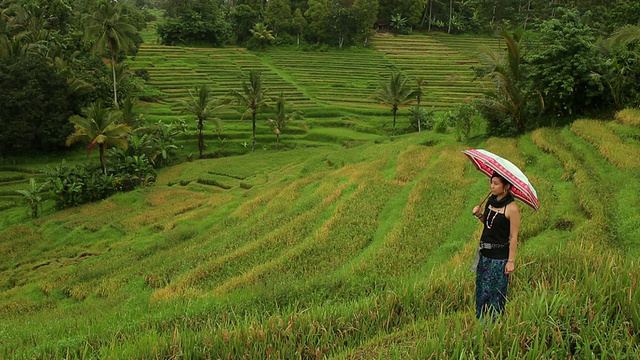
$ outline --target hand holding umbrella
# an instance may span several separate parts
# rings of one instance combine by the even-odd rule
[[[489,194],[484,198],[480,204],[473,208],[473,214],[476,218],[480,218],[482,215],[482,206],[487,199],[488,199],[491,194],[491,192],[489,192]]]

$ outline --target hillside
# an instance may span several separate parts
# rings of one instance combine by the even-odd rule
[[[282,151],[262,151],[235,157],[193,161],[163,170],[155,186],[117,195],[98,203],[48,214],[34,221],[26,219],[24,207],[3,210],[0,237],[0,356],[4,358],[98,358],[275,359],[468,358],[637,358],[640,354],[640,294],[638,290],[640,223],[640,112],[626,109],[611,121],[579,120],[566,128],[543,128],[516,139],[492,139],[463,144],[454,142],[451,136],[428,132],[366,141],[352,147],[330,146]],[[481,228],[469,210],[487,193],[487,182],[459,151],[480,146],[512,160],[526,172],[539,193],[541,207],[538,213],[522,205],[521,243],[505,316],[494,325],[478,326],[473,311],[473,276],[468,270]]]
[[[476,37],[456,37],[445,34],[405,36],[377,36],[372,41],[372,49],[332,49],[324,52],[308,51],[294,47],[272,48],[268,51],[256,52],[237,47],[215,48],[176,47],[156,45],[152,26],[142,34],[145,40],[135,58],[127,62],[131,70],[146,70],[149,76],[148,84],[161,91],[155,100],[141,103],[137,110],[144,118],[146,124],[169,123],[184,118],[190,130],[179,139],[179,160],[184,161],[198,153],[196,121],[193,115],[183,114],[183,103],[196,85],[208,84],[216,98],[227,98],[229,90],[240,90],[251,69],[261,70],[268,96],[274,97],[282,93],[287,102],[287,112],[300,111],[303,118],[292,122],[283,133],[281,146],[288,149],[335,145],[347,146],[377,139],[386,139],[391,132],[392,117],[390,109],[371,99],[382,81],[388,81],[391,71],[402,71],[414,85],[417,78],[426,81],[422,104],[423,108],[440,112],[450,109],[467,100],[478,97],[486,84],[482,81],[473,79],[472,67],[477,65],[477,53],[480,48],[498,46],[495,39]],[[246,145],[251,143],[251,123],[249,119],[240,120],[245,109],[231,104],[213,115],[223,120],[223,130],[217,133],[211,121],[204,122],[204,133],[207,157],[215,157],[244,154],[251,148]],[[39,169],[61,160],[54,153],[24,163],[25,159],[9,159],[0,161],[0,210],[14,207],[19,200],[14,190],[27,188],[31,177],[39,178]],[[265,121],[273,116],[273,109],[264,109],[259,112],[257,127],[258,150],[275,149],[276,137]],[[401,107],[398,116],[398,128],[401,133],[409,126],[409,107]],[[73,163],[87,161],[82,152],[62,154]]]
[[[485,81],[475,80],[472,66],[478,66],[477,53],[480,48],[498,46],[495,39],[474,37],[455,40],[449,35],[441,34],[437,36],[427,35],[399,36],[377,36],[371,42],[372,49],[332,49],[325,51],[309,51],[296,47],[271,48],[267,51],[252,51],[233,47],[216,49],[161,46],[150,42],[142,45],[137,55],[130,63],[131,70],[147,70],[149,77],[149,84],[159,89],[162,94],[156,101],[146,104],[145,116],[148,121],[173,121],[177,117],[192,118],[181,113],[183,107],[181,103],[189,98],[189,92],[197,85],[207,84],[216,98],[225,98],[230,90],[241,90],[242,83],[247,81],[249,70],[260,70],[268,95],[274,97],[282,93],[291,111],[297,110],[304,114],[304,120],[296,122],[287,137],[294,141],[284,145],[289,147],[310,146],[354,140],[371,139],[371,135],[387,135],[391,129],[390,109],[372,99],[382,81],[387,81],[392,71],[401,71],[410,78],[412,87],[418,78],[426,82],[422,107],[436,111],[443,111],[454,108],[459,103],[479,97],[487,85]],[[244,109],[234,106],[230,106],[216,114],[225,122],[222,134],[205,134],[217,144],[209,152],[216,152],[219,139],[224,139],[226,146],[238,152],[241,144],[250,138],[246,122],[240,121]],[[261,111],[258,127],[258,141],[261,146],[271,149],[275,141],[265,120],[272,116],[270,109]],[[409,107],[402,107],[399,114],[398,127],[402,130],[409,125]],[[195,133],[194,123],[188,122]]]

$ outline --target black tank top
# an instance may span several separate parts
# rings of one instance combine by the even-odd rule
[[[509,248],[510,220],[505,217],[506,206],[502,208],[497,212],[489,209],[487,204],[484,215],[485,219],[483,231],[481,237],[481,242],[497,244],[506,244],[506,246],[496,249],[482,249],[481,254],[486,257],[494,259],[507,259],[509,255]]]

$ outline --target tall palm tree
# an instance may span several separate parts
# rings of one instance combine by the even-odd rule
[[[68,138],[66,142],[67,146],[79,141],[88,142],[89,144],[86,149],[87,157],[97,146],[99,149],[100,160],[103,174],[106,175],[105,154],[108,147],[114,146],[118,146],[125,149],[129,146],[126,137],[132,131],[131,127],[117,122],[117,120],[121,115],[119,111],[114,111],[109,108],[103,106],[102,100],[98,100],[82,110],[84,117],[77,115],[72,116],[69,121],[74,124],[74,132]]]
[[[379,91],[373,98],[382,104],[390,106],[393,114],[393,132],[395,135],[396,127],[397,112],[400,106],[406,105],[412,102],[417,95],[417,91],[411,88],[408,84],[409,78],[404,78],[400,72],[395,72],[391,74],[389,82],[381,82]]]
[[[255,152],[256,136],[256,121],[258,110],[265,107],[268,107],[268,100],[266,97],[266,91],[263,87],[261,72],[257,70],[251,70],[249,76],[249,83],[243,82],[242,87],[242,92],[236,91],[234,90],[230,92],[230,96],[234,97],[239,105],[245,106],[248,109],[243,113],[242,118],[249,114],[252,116],[252,152]]]
[[[183,101],[184,110],[182,112],[186,114],[191,114],[196,116],[198,123],[197,127],[199,133],[198,137],[199,157],[203,159],[203,152],[205,147],[204,143],[203,132],[204,123],[210,116],[210,115],[224,106],[224,102],[217,99],[212,98],[211,92],[206,84],[200,87],[196,86],[195,89],[195,94],[189,90],[190,99],[187,101]],[[222,121],[218,118],[213,118],[218,131],[222,131]]]
[[[88,15],[88,20],[89,24],[85,32],[85,37],[90,38],[98,37],[91,50],[95,53],[101,55],[108,51],[110,58],[109,58],[112,71],[114,106],[118,109],[116,68],[116,56],[119,51],[128,49],[134,46],[131,35],[135,34],[137,30],[134,26],[124,22],[120,18],[120,14],[117,2],[109,0],[102,0],[98,5],[97,9],[93,13]]]

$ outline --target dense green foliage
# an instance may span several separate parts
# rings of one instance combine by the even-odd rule
[[[136,32],[146,26],[144,14],[130,1],[113,2],[108,0],[36,1],[8,0],[0,3],[0,77],[2,81],[2,101],[0,107],[0,120],[3,136],[12,136],[16,142],[8,142],[3,138],[1,150],[41,151],[54,149],[64,145],[64,139],[73,131],[67,119],[72,115],[79,114],[83,107],[96,100],[101,100],[110,105],[119,106],[118,96],[125,97],[135,86],[134,76],[128,76],[127,69],[120,62],[128,52],[135,53],[135,44],[140,45],[141,39]],[[111,69],[99,57],[103,54],[108,57]]]
[[[607,93],[603,89],[603,85],[597,78],[592,76],[593,73],[601,73],[606,65],[602,53],[598,51],[595,44],[596,36],[595,30],[588,26],[585,17],[581,17],[576,10],[564,12],[556,19],[546,21],[540,25],[539,36],[535,38],[537,46],[530,50],[526,68],[527,77],[531,83],[531,87],[541,92],[545,100],[546,106],[545,111],[554,116],[564,116],[584,113],[583,109],[593,109],[609,103],[603,100]]]
[[[190,0],[192,1],[182,2],[176,7],[170,8],[172,16],[168,17],[166,21],[158,26],[158,34],[161,36],[163,44],[170,45],[187,43],[204,44],[219,46],[228,43],[231,36],[231,26],[226,20],[220,4],[216,1],[204,0]]]
[[[65,140],[72,128],[67,119],[73,113],[68,100],[71,90],[65,78],[54,70],[53,66],[38,56],[25,56],[18,58],[13,58],[0,62],[0,104],[0,154],[30,152],[34,150],[53,150],[63,147]]]
[[[453,0],[449,1],[423,0],[277,0],[266,2],[258,1],[191,0],[187,1],[166,0],[160,3],[167,21],[160,27],[164,43],[197,43],[210,40],[209,44],[220,45],[231,39],[227,36],[229,27],[234,28],[236,44],[244,44],[249,38],[249,31],[256,23],[267,23],[281,43],[291,43],[302,34],[307,41],[343,46],[348,45],[366,44],[368,39],[373,35],[373,25],[379,20],[381,26],[401,34],[420,29],[443,31],[450,33],[493,33],[497,28],[522,25],[527,28],[555,18],[566,9],[573,9],[581,15],[591,12],[587,25],[600,35],[608,34],[627,24],[637,25],[640,20],[640,5],[634,0],[611,1],[593,0],[584,1],[566,0],[538,2],[517,0]],[[208,29],[209,39],[202,37],[203,29]]]

